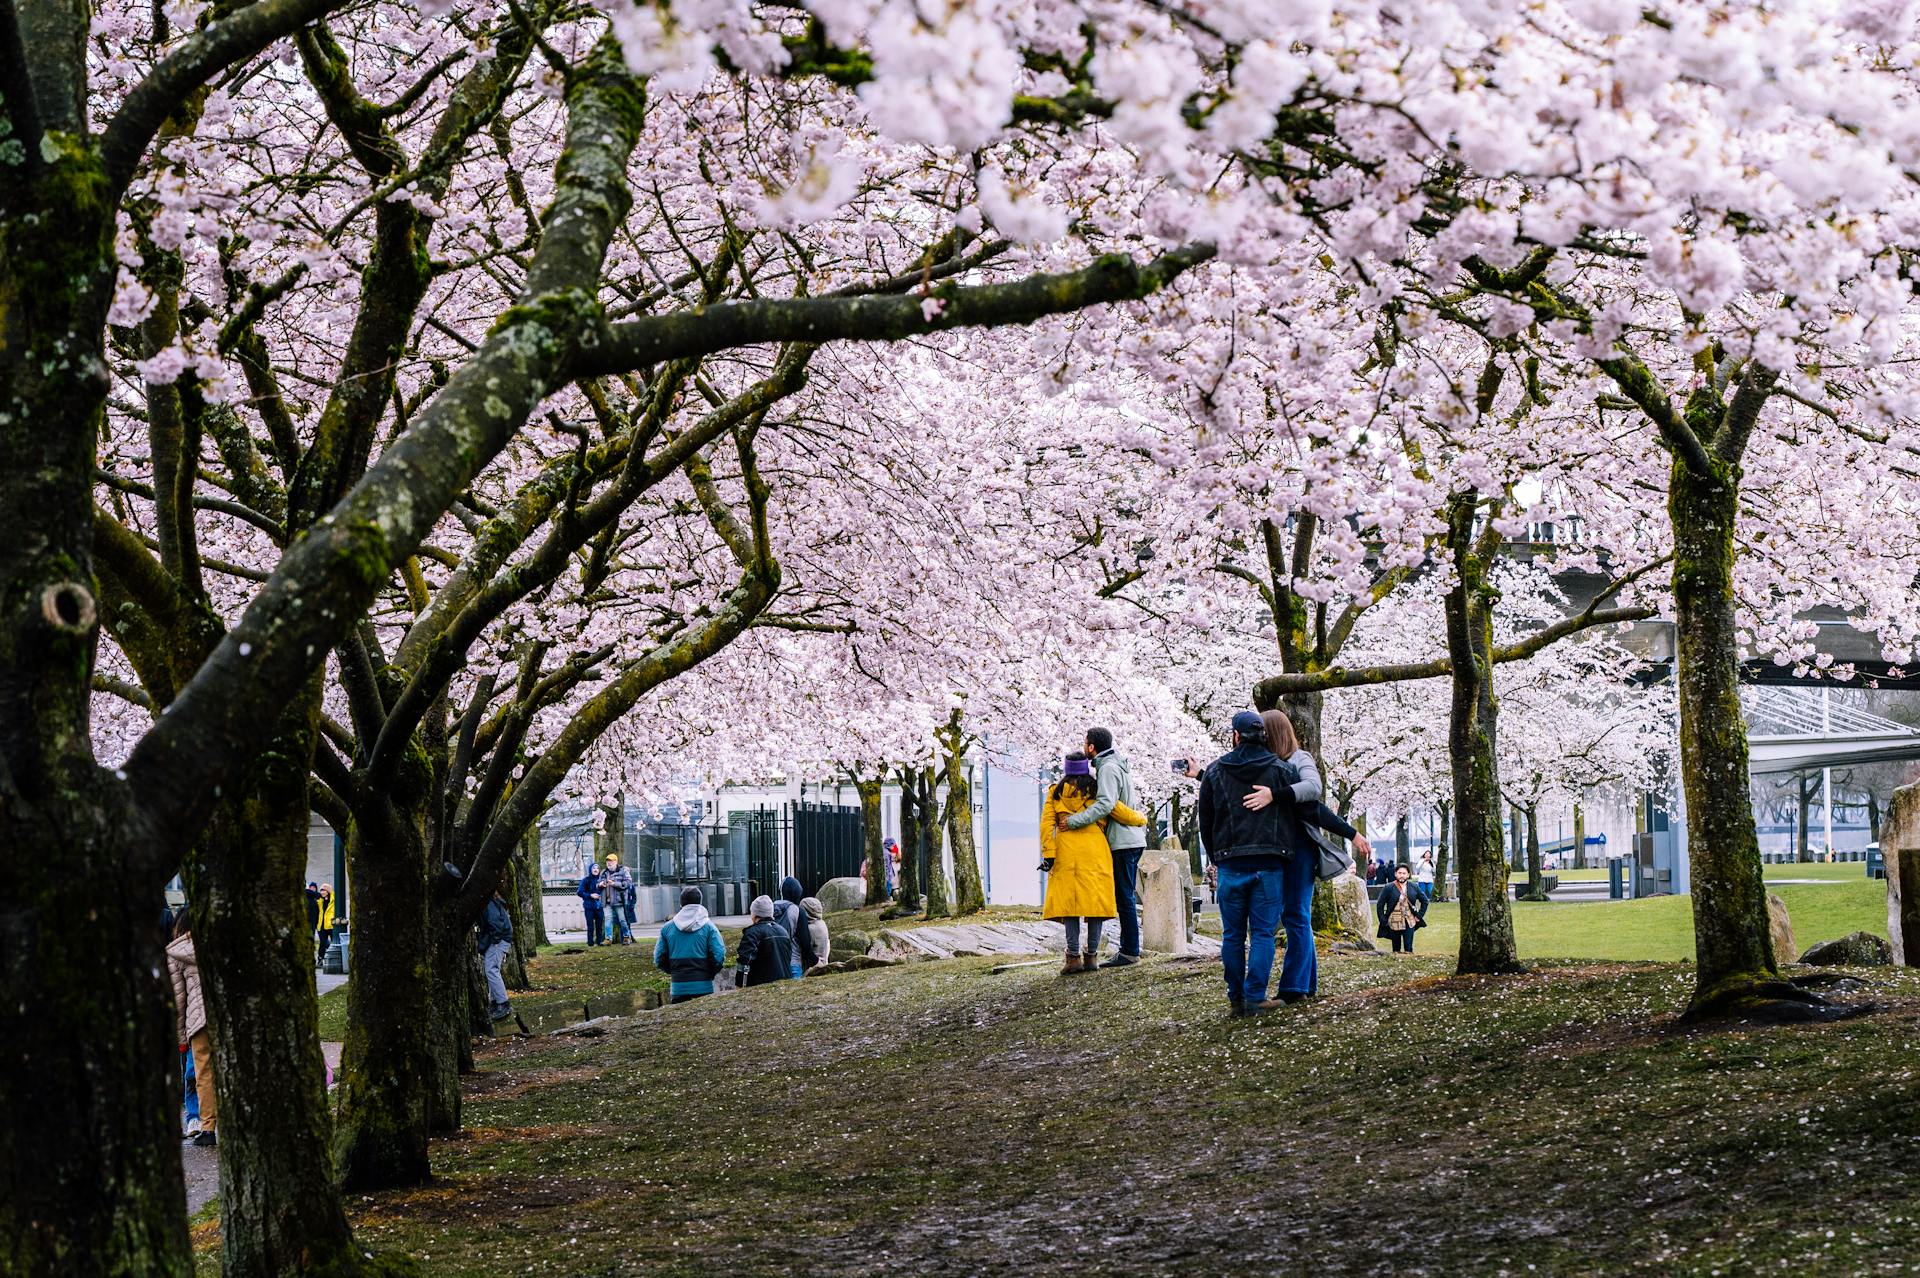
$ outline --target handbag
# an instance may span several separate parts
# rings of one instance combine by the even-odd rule
[[[1316,829],[1309,829],[1317,851],[1316,878],[1323,881],[1334,879],[1353,871],[1354,863],[1348,852]]]

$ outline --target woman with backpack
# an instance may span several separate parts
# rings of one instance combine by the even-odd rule
[[[1042,871],[1048,875],[1043,912],[1044,918],[1061,920],[1066,934],[1066,958],[1062,975],[1096,971],[1102,927],[1116,912],[1113,855],[1105,836],[1106,821],[1098,821],[1077,829],[1059,828],[1057,817],[1074,815],[1092,803],[1097,789],[1091,761],[1083,752],[1065,755],[1062,778],[1050,789],[1041,814]],[[1109,819],[1130,826],[1145,826],[1146,816],[1117,802]],[[1085,950],[1081,943],[1083,921],[1085,926]]]

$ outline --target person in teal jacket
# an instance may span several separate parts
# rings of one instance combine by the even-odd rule
[[[719,931],[711,922],[699,888],[689,886],[681,894],[681,910],[663,927],[656,945],[654,959],[656,966],[670,976],[669,1002],[675,1004],[714,993],[714,980],[725,964],[724,944]]]

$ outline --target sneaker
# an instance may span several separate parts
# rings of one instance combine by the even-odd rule
[[[510,1018],[513,1014],[510,1004],[503,1004],[491,1009],[490,1019],[495,1022],[501,1021]]]
[[[1230,1001],[1230,1017],[1242,1017],[1247,1014],[1244,999],[1234,996]]]
[[[192,1138],[191,1143],[197,1147],[212,1147],[217,1145],[217,1133],[209,1130],[202,1130]]]
[[[1255,1015],[1277,1010],[1288,1006],[1288,1000],[1281,998],[1269,998],[1253,1003],[1246,1004],[1246,1015]]]
[[[1141,961],[1138,956],[1132,956],[1122,953],[1117,953],[1111,958],[1097,965],[1101,968],[1118,968],[1137,964]]]

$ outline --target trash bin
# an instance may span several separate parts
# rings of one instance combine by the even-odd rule
[[[336,925],[332,941],[322,958],[323,971],[331,975],[345,975],[347,971],[347,956],[349,940],[349,925],[343,921]]]
[[[1623,863],[1620,858],[1610,858],[1608,862],[1608,869],[1609,899],[1616,900],[1623,899],[1625,894],[1625,879]]]

